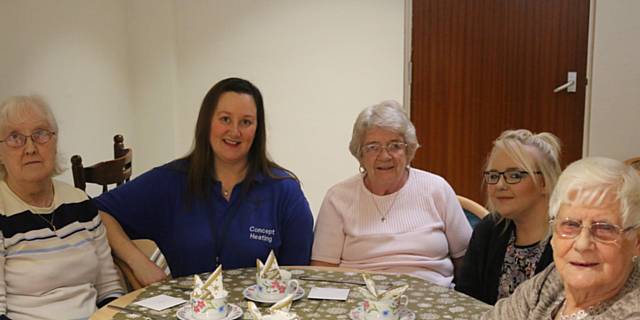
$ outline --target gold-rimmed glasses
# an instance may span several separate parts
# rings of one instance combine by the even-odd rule
[[[551,223],[555,232],[560,238],[567,239],[574,239],[581,233],[583,228],[587,228],[593,239],[599,242],[609,244],[618,242],[624,233],[635,229],[639,227],[639,225],[634,225],[626,228],[613,224],[605,222],[594,222],[589,225],[583,224],[582,221],[576,220],[569,218],[564,218],[562,219],[555,219],[551,220]]]
[[[400,152],[405,150],[407,146],[407,143],[396,141],[387,143],[387,145],[383,145],[379,143],[370,143],[362,146],[362,150],[363,154],[368,156],[371,155],[377,155],[384,149],[390,154],[397,154]]]

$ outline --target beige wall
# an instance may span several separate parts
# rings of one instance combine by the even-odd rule
[[[640,20],[637,15],[640,11],[640,1],[634,0],[597,0],[594,7],[595,19],[593,50],[593,61],[591,83],[591,110],[588,155],[605,156],[623,160],[640,154]]]

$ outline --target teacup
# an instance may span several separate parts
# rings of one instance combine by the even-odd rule
[[[406,307],[409,301],[407,295],[401,295],[394,299],[368,300],[370,299],[364,300],[363,307],[364,311],[366,320],[399,320],[399,310]]]
[[[259,298],[271,300],[278,300],[284,298],[288,294],[295,294],[299,287],[299,284],[297,280],[291,280],[291,275],[288,271],[284,270],[280,270],[280,279],[272,279],[262,278],[258,275],[256,280],[257,284],[256,289],[257,287],[256,293]]]
[[[203,299],[199,298],[191,297],[190,301],[191,309],[191,313],[194,319],[201,320],[216,320],[225,318],[229,312],[229,308],[227,302],[227,292],[223,296],[213,299]]]

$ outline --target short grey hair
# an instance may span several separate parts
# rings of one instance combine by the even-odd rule
[[[389,130],[397,133],[403,136],[404,142],[407,143],[407,154],[408,164],[412,161],[419,146],[415,128],[400,104],[396,101],[392,100],[388,100],[366,108],[358,115],[353,127],[352,137],[349,145],[349,149],[352,155],[359,161],[362,159],[362,146],[363,140],[368,130],[375,128],[380,128]]]
[[[26,110],[34,110],[40,113],[46,120],[51,129],[58,134],[58,125],[55,117],[47,102],[40,96],[36,95],[31,95],[29,96],[12,96],[3,101],[0,105],[0,131],[1,133],[8,124],[10,120],[23,118]],[[56,164],[54,172],[54,175],[60,174],[63,170],[61,164],[60,159],[56,159]],[[0,161],[0,179],[4,179],[6,172],[5,166]],[[57,139],[55,139],[56,143],[56,151],[57,149]]]
[[[544,183],[544,189],[547,195],[551,194],[561,173],[560,156],[561,149],[560,140],[554,135],[548,132],[534,133],[525,129],[518,129],[516,130],[505,130],[493,143],[493,147],[487,159],[485,170],[491,166],[495,154],[498,150],[502,150],[530,175],[536,185],[540,185],[541,181],[539,177],[535,172],[541,172]],[[495,211],[495,206],[492,202],[490,197],[487,198],[487,206],[490,211]],[[526,147],[532,148],[538,151],[540,157],[535,156],[526,151]]]
[[[609,204],[612,195],[619,202],[622,221],[624,228],[640,224],[640,177],[636,170],[620,161],[601,157],[592,157],[579,160],[568,166],[561,175],[550,200],[549,217],[556,218],[562,204],[572,205],[577,204],[597,207]]]

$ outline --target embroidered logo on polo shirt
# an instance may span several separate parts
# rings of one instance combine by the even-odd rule
[[[255,240],[263,241],[265,242],[272,243],[273,239],[273,237],[275,234],[275,229],[265,228],[261,228],[253,226],[250,226],[249,231],[249,238]]]

